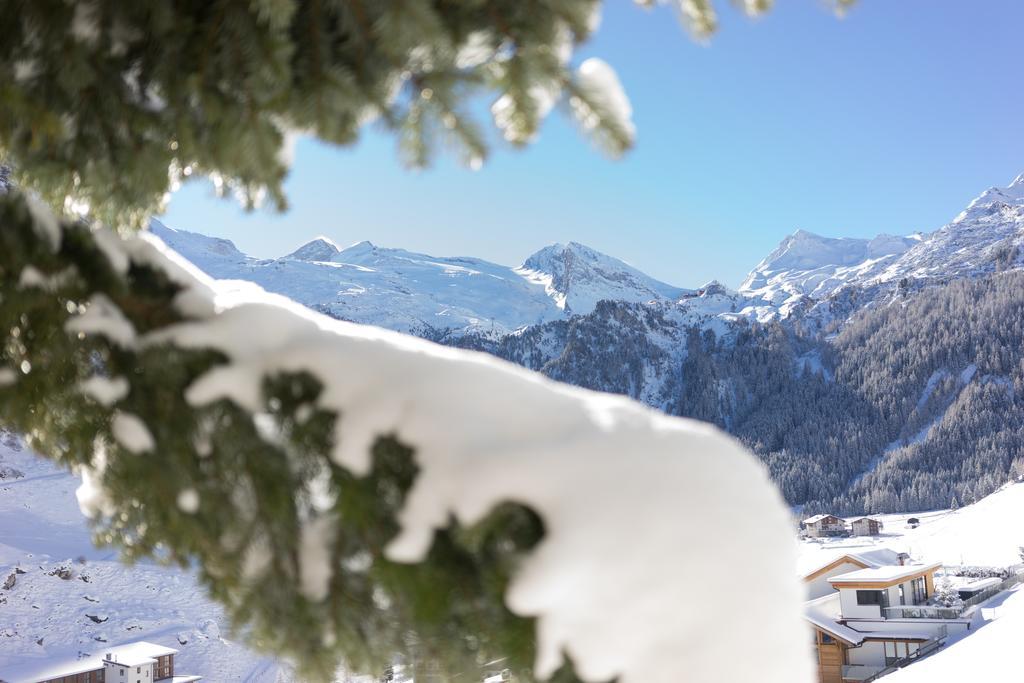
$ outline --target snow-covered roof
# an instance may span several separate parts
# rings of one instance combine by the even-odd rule
[[[925,641],[932,640],[935,636],[933,632],[924,631],[886,630],[863,632],[861,634],[864,640],[918,640]]]
[[[836,516],[829,514],[818,514],[803,520],[803,524],[814,524],[827,518],[832,518]]]
[[[963,591],[980,591],[1000,584],[1002,579],[994,577],[980,578],[960,577],[948,577],[957,589]]]
[[[873,522],[881,524],[880,520],[872,517],[862,517],[854,519],[850,523],[869,522]]]
[[[878,549],[847,554],[850,557],[855,559],[870,568],[899,565],[901,556],[910,557],[907,553],[889,548],[880,548]]]
[[[109,655],[115,663],[131,666],[141,665],[162,656],[177,654],[176,649],[144,641],[132,643],[104,650],[104,656]]]
[[[831,584],[856,583],[889,583],[900,579],[914,577],[939,568],[942,563],[935,563],[928,565],[915,565],[871,567],[846,573],[829,579]]]
[[[863,640],[865,635],[835,621],[841,611],[839,593],[833,593],[805,603],[805,619],[829,634],[852,645],[859,645]]]
[[[832,620],[826,619],[814,614],[806,614],[805,618],[817,627],[836,638],[853,645],[858,645],[864,641],[864,634],[853,630],[846,626]]]
[[[73,675],[103,668],[105,658],[109,656],[115,658],[118,664],[126,666],[140,666],[154,661],[158,657],[178,653],[176,649],[143,641],[118,646],[108,647],[78,659],[70,657],[63,659],[28,662],[24,664],[5,668],[0,678],[5,683],[35,683],[41,680]]]
[[[138,655],[130,655],[125,657],[115,656],[110,660],[105,659],[105,662],[109,662],[115,665],[128,668],[152,664],[156,662],[156,659],[149,657]]]
[[[823,570],[845,559],[853,563],[862,565],[863,567],[872,568],[886,566],[899,565],[901,556],[905,558],[909,557],[907,553],[887,548],[876,548],[878,549],[856,552],[842,552],[829,556],[828,562],[824,562],[803,574],[805,579],[818,574]]]

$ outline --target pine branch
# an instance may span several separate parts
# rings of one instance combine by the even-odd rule
[[[183,398],[194,381],[226,361],[216,350],[182,348],[170,343],[143,344],[139,339],[190,321],[173,303],[184,290],[166,270],[138,261],[120,265],[109,260],[102,242],[116,238],[67,221],[54,232],[40,227],[45,212],[14,192],[0,196],[0,322],[9,333],[0,355],[0,421],[25,435],[30,446],[84,475],[81,504],[92,511],[97,542],[117,547],[128,562],[148,557],[185,566],[198,562],[202,584],[226,607],[235,629],[259,649],[292,659],[310,679],[331,680],[340,660],[361,671],[382,671],[398,656],[428,658],[448,680],[460,673],[475,676],[483,662],[505,657],[514,671],[530,671],[534,660],[533,620],[512,615],[502,599],[521,556],[543,537],[543,523],[529,509],[516,504],[498,508],[479,524],[465,528],[453,522],[437,532],[427,559],[417,564],[398,564],[385,557],[384,548],[397,531],[396,516],[417,473],[411,448],[386,435],[375,440],[371,473],[359,478],[329,459],[336,416],[314,407],[323,386],[308,373],[275,374],[262,379],[262,412],[255,417],[226,399],[197,408]],[[321,530],[335,571],[322,595],[304,594],[304,541],[311,528]],[[103,303],[124,315],[125,336],[85,322]],[[136,449],[123,430],[137,420],[152,434],[152,448]],[[52,250],[51,234],[59,234],[59,249]]]
[[[18,184],[39,194],[53,208],[126,228],[140,228],[180,183],[207,174],[251,209],[267,196],[279,210],[286,206],[282,184],[288,170],[280,147],[292,130],[340,144],[353,144],[366,124],[380,118],[400,137],[403,155],[419,166],[430,164],[430,142],[413,140],[437,123],[444,130],[447,112],[466,112],[481,88],[496,98],[495,122],[506,139],[519,146],[534,139],[541,121],[572,80],[571,65],[574,49],[597,28],[598,0],[441,2],[368,3],[361,0],[333,3],[316,0],[259,0],[150,6],[111,0],[70,3],[60,0],[38,0],[0,13],[0,151],[14,169]],[[413,82],[444,81],[450,95],[442,112],[426,108],[427,120],[408,121]],[[713,0],[672,0],[696,36],[703,39],[717,29]],[[477,126],[462,113],[454,130],[473,161],[486,157],[485,142]],[[631,142],[622,125],[595,127],[599,145],[623,153]],[[737,4],[749,15],[768,9],[769,0],[744,0]],[[849,8],[852,0],[833,0],[838,10]],[[173,169],[192,169],[187,179],[175,176]]]

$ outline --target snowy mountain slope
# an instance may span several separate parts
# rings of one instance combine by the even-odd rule
[[[271,683],[288,672],[272,659],[257,655],[230,637],[221,607],[209,600],[192,572],[148,563],[123,566],[109,549],[96,548],[74,496],[80,480],[26,450],[11,435],[0,432],[0,465],[7,473],[0,483],[0,586],[13,574],[16,582],[8,589],[0,590],[0,679],[7,668],[58,659],[76,659],[79,652],[94,653],[105,646],[145,640],[180,649],[176,667],[183,673],[202,674],[207,681],[253,681]],[[67,568],[66,580],[59,575]]]
[[[887,265],[920,241],[920,236],[901,237],[882,235],[872,239],[827,238],[802,230],[798,230],[789,236],[767,257],[758,264],[739,288],[740,293],[750,296],[758,296],[778,306],[782,306],[793,299],[806,296],[824,298],[847,284],[866,281],[882,272]]]
[[[903,278],[926,279],[948,279],[979,274],[1021,265],[1020,247],[1024,242],[1024,174],[1020,174],[1005,188],[991,188],[983,193],[949,224],[932,233],[887,266],[876,278],[881,283],[897,281]]]
[[[517,269],[470,257],[435,257],[399,249],[382,248],[365,241],[342,249],[326,238],[316,238],[283,258],[264,260],[249,258],[228,241],[171,229],[154,220],[150,229],[167,244],[208,273],[220,279],[246,279],[334,317],[415,333],[430,329],[502,334],[532,325],[592,311],[599,299],[634,301],[669,300],[690,292],[655,280],[624,263],[577,243],[541,249]]]
[[[838,318],[847,317],[860,308],[890,300],[903,288],[917,288],[964,277],[971,277],[1024,265],[1024,174],[1020,174],[1005,188],[993,187],[982,193],[950,223],[931,233],[899,237],[881,235],[871,240],[823,237],[799,230],[785,239],[776,250],[754,268],[739,289],[740,295],[762,298],[767,304],[751,301],[741,311],[748,317],[765,320],[801,312],[821,327]]]

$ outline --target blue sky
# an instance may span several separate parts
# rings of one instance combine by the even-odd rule
[[[673,285],[696,286],[716,277],[732,287],[787,234],[798,228],[830,236],[859,236],[932,230],[946,223],[985,187],[1005,184],[1024,169],[1020,39],[1024,6],[1019,0],[864,0],[840,21],[818,0],[779,0],[771,14],[750,22],[721,0],[722,29],[708,45],[693,43],[665,7],[648,13],[623,0],[607,0],[601,29],[576,57],[601,56],[616,69],[633,103],[638,145],[626,158],[613,162],[600,155],[557,111],[545,124],[538,142],[525,151],[508,149],[495,140],[494,154],[481,171],[472,172],[443,157],[428,171],[414,172],[401,167],[393,140],[370,128],[355,148],[333,148],[308,139],[300,142],[286,189],[292,205],[286,214],[241,211],[233,202],[215,199],[206,181],[189,184],[175,195],[163,220],[169,226],[233,239],[244,252],[263,257],[281,255],[321,233],[344,245],[361,240],[439,255],[473,255],[513,266],[547,243],[575,240],[616,256]]]

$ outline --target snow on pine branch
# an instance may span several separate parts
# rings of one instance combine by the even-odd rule
[[[506,600],[514,612],[539,618],[537,675],[545,679],[561,665],[563,651],[572,657],[582,678],[598,682],[618,676],[623,683],[676,681],[683,671],[691,681],[742,680],[805,681],[809,670],[788,513],[761,465],[732,439],[711,426],[658,414],[628,399],[570,388],[486,355],[448,348],[385,330],[333,320],[245,283],[211,281],[194,269],[188,299],[209,296],[215,314],[165,329],[147,343],[170,341],[185,348],[217,348],[232,360],[199,378],[187,391],[187,400],[197,406],[226,397],[255,414],[260,408],[262,378],[278,372],[308,371],[325,385],[319,407],[338,413],[332,460],[360,475],[368,471],[371,444],[384,433],[412,445],[421,471],[401,516],[402,531],[386,551],[394,561],[421,562],[429,549],[432,535],[453,513],[462,524],[473,524],[504,500],[524,503],[542,516],[547,534],[512,585]],[[174,258],[154,236],[143,235],[133,239],[132,256],[158,266]],[[324,591],[332,566],[311,570],[315,592]],[[303,536],[310,562],[326,562],[329,557]],[[733,656],[736,642],[744,643],[745,657]]]
[[[615,157],[634,144],[637,130],[632,119],[632,106],[614,69],[600,58],[589,58],[582,63],[576,72],[574,81],[568,85],[570,93],[568,100],[569,107],[582,130],[607,152]]]
[[[788,512],[762,466],[734,440],[711,426],[660,414],[626,398],[573,389],[485,355],[443,347],[392,332],[333,320],[245,283],[210,280],[148,233],[122,238],[94,230],[96,248],[115,273],[161,272],[178,286],[173,315],[119,311],[115,296],[82,289],[85,304],[69,307],[68,335],[106,340],[117,352],[188,358],[204,353],[219,359],[183,387],[185,400],[197,409],[229,402],[247,413],[262,440],[275,445],[286,440],[265,413],[266,383],[270,377],[309,375],[322,385],[306,414],[334,415],[332,448],[305,481],[307,502],[295,537],[254,536],[243,580],[265,571],[285,554],[271,542],[292,542],[298,564],[291,589],[274,583],[272,597],[314,606],[325,600],[346,572],[362,570],[339,561],[332,545],[346,536],[325,473],[329,462],[360,478],[371,474],[371,448],[384,436],[411,447],[418,472],[397,514],[398,532],[384,551],[389,560],[410,565],[426,562],[437,532],[453,518],[468,529],[506,502],[526,506],[542,519],[544,536],[518,566],[504,598],[510,611],[536,620],[536,676],[550,677],[568,656],[581,680],[632,683],[739,681],[786,682],[810,681],[811,665]],[[154,420],[147,424],[133,404],[159,416],[164,407],[147,405],[139,395],[146,373],[164,370],[147,366],[78,388],[110,414],[116,449],[98,442],[90,466],[83,467],[82,507],[95,515],[117,509],[104,469],[118,465],[123,476],[154,458],[168,459],[160,439],[180,436]],[[203,520],[204,508],[224,503],[203,496],[201,478],[170,490],[174,509],[154,512]],[[233,455],[196,442],[196,462],[220,458],[226,468]],[[64,226],[72,240],[81,254],[82,228]],[[324,644],[336,638],[328,623],[320,635]],[[252,496],[238,480],[240,505]],[[0,375],[16,392],[21,378]],[[205,567],[215,580],[223,568]]]

